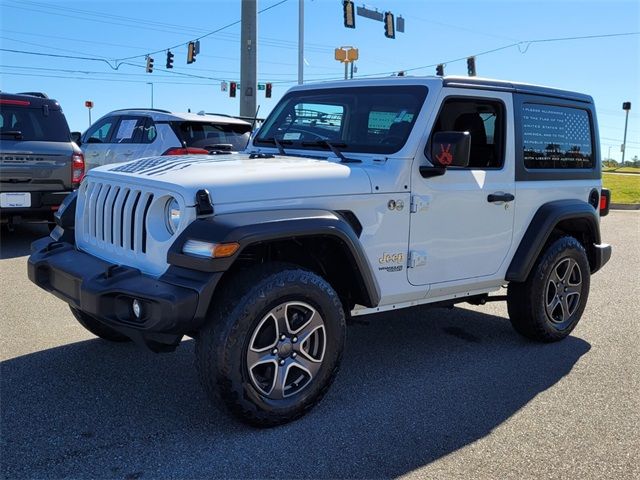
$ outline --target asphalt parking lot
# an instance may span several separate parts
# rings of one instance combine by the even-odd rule
[[[511,330],[503,303],[449,310],[424,308],[378,315],[349,327],[346,351],[340,375],[324,401],[305,418],[277,429],[259,430],[244,426],[209,404],[197,380],[193,364],[193,341],[187,339],[175,353],[156,355],[130,345],[110,344],[91,336],[73,318],[65,304],[31,284],[26,277],[26,259],[31,241],[47,233],[40,227],[23,227],[12,233],[2,230],[0,267],[1,315],[1,460],[3,478],[289,478],[370,478],[391,477],[434,478],[640,478],[640,212],[614,211],[602,221],[603,239],[615,246],[611,262],[592,278],[590,300],[580,325],[569,338],[557,344],[541,345],[522,340]]]

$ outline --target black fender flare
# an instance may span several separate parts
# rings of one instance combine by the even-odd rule
[[[347,248],[353,267],[361,279],[368,307],[377,306],[380,300],[380,291],[375,277],[357,235],[352,227],[344,217],[333,211],[313,209],[292,209],[290,210],[268,210],[220,214],[209,217],[196,219],[179,235],[168,251],[167,258],[168,263],[174,266],[205,272],[225,272],[230,268],[245,248],[256,243],[267,242],[274,240],[314,236],[327,236],[337,238]],[[218,243],[227,243],[236,242],[240,244],[238,251],[231,257],[214,259],[187,255],[182,252],[184,244],[189,239]]]
[[[558,200],[543,204],[535,213],[518,247],[505,275],[506,281],[522,282],[526,280],[542,250],[554,229],[559,223],[567,220],[575,222],[588,231],[593,244],[586,246],[589,257],[594,253],[589,251],[593,245],[600,244],[600,238],[599,219],[596,211],[589,203],[579,200]],[[593,269],[592,258],[589,259]]]

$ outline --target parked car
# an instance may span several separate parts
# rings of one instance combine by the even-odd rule
[[[41,93],[33,92],[21,94],[0,93],[0,217],[2,222],[12,226],[23,221],[38,222],[46,221],[53,225],[53,215],[68,193],[79,186],[84,174],[85,165],[82,151],[72,142],[68,125],[59,103]]]
[[[76,131],[74,134],[85,155],[88,170],[102,165],[122,162],[145,157],[169,155],[216,154],[237,152],[243,150],[247,146],[251,130],[251,123],[236,118],[219,115],[184,113],[174,113],[158,109],[125,109],[111,112],[98,120],[81,136]]]
[[[567,337],[579,322],[587,304],[591,277],[610,259],[611,247],[600,240],[600,217],[607,214],[609,194],[602,186],[595,105],[589,95],[531,85],[475,78],[439,77],[395,77],[303,85],[292,88],[273,109],[245,153],[198,160],[193,156],[149,158],[91,170],[75,196],[64,203],[53,235],[36,242],[28,266],[30,280],[66,301],[79,322],[96,335],[111,342],[133,340],[157,352],[175,349],[185,334],[195,338],[196,367],[206,393],[223,401],[236,416],[254,425],[271,426],[290,421],[308,412],[325,394],[338,371],[346,337],[346,319],[427,304],[449,306],[466,301],[476,305],[505,300],[512,325],[520,335],[538,342],[555,342]],[[489,295],[507,285],[506,295]]]

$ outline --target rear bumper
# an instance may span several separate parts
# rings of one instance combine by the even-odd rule
[[[50,215],[54,213],[70,192],[71,191],[58,191],[54,192],[31,192],[31,207],[9,208],[0,208],[0,217],[3,223],[10,221],[18,223],[22,221],[50,220]]]
[[[170,350],[176,347],[183,335],[198,329],[204,321],[211,296],[222,273],[203,273],[171,268],[161,277],[157,279],[143,274],[137,269],[112,264],[78,250],[71,243],[57,242],[47,236],[31,245],[33,251],[28,261],[28,275],[30,280],[40,287],[52,293],[72,306],[95,317],[106,325],[155,351]],[[142,313],[139,319],[133,314],[132,304],[134,298],[142,304]]]
[[[612,247],[607,244],[594,244],[594,250],[595,254],[594,257],[594,263],[593,268],[591,273],[594,273],[601,269],[609,260],[611,256],[612,252]]]

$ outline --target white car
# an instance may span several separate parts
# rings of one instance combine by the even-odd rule
[[[247,146],[251,130],[251,124],[245,121],[224,115],[208,114],[177,113],[156,109],[125,109],[111,112],[97,120],[82,136],[75,132],[75,138],[85,156],[87,170],[103,165],[122,162],[150,156],[171,155],[216,154],[242,151]]]
[[[77,193],[61,207],[53,234],[34,243],[28,269],[30,280],[66,301],[79,322],[99,337],[113,341],[133,340],[156,351],[174,350],[185,334],[195,338],[199,376],[208,395],[221,398],[235,415],[254,425],[269,426],[290,421],[306,413],[326,392],[338,370],[345,341],[345,318],[429,304],[450,306],[462,302],[506,301],[513,328],[527,338],[544,342],[561,341],[575,328],[586,306],[591,276],[610,259],[611,247],[601,242],[599,223],[608,210],[609,191],[602,189],[595,105],[588,95],[536,86],[476,78],[396,77],[295,86],[279,101],[243,155],[155,157],[90,170]],[[489,295],[507,285],[507,295]]]

